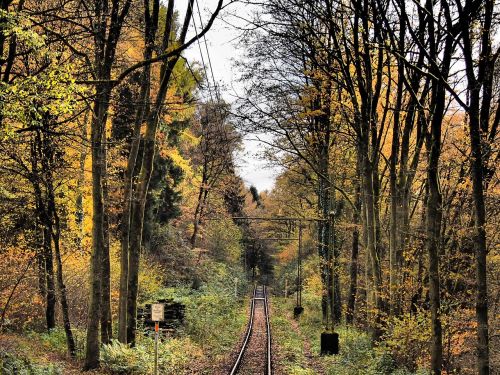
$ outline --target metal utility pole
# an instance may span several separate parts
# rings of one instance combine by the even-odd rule
[[[303,312],[302,301],[302,231],[303,227],[301,223],[299,223],[298,244],[297,268],[297,291],[296,306],[294,309],[294,316],[297,317]]]

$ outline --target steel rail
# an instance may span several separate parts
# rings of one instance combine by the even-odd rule
[[[289,221],[298,222],[302,221],[309,222],[316,222],[329,221],[330,219],[321,218],[305,217],[252,217],[236,216],[231,217],[220,217],[204,218],[204,220],[209,221],[214,221],[230,219],[236,220],[269,221]]]
[[[265,375],[272,375],[272,367],[271,344],[271,334],[268,301],[266,285],[262,287],[263,298],[256,298],[257,290],[257,285],[254,288],[251,305],[250,318],[244,340],[238,356],[231,370],[230,375],[234,375],[237,374],[243,359],[246,350],[252,334],[253,328],[255,308],[255,301],[261,299],[263,300],[264,306],[264,311],[266,323],[266,364]]]
[[[231,370],[230,375],[234,375],[238,373],[237,372],[240,366],[249,341],[250,339],[253,328],[254,313],[255,307],[255,298],[256,294],[257,286],[255,285],[252,298],[250,315],[250,319],[248,325],[247,330],[241,349],[237,358]]]
[[[267,290],[266,286],[263,287],[264,301],[264,305],[266,320],[267,342],[266,359],[267,363],[266,370],[266,375],[272,375],[272,368],[271,345],[271,332],[269,314],[268,299],[267,294]]]

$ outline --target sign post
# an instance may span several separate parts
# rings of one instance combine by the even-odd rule
[[[158,350],[159,328],[159,322],[164,320],[164,304],[152,304],[151,307],[151,320],[155,322],[155,348],[154,371],[154,375],[158,375]]]

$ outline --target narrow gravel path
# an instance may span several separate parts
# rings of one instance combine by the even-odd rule
[[[290,316],[286,316],[290,322],[292,328],[303,340],[303,352],[305,357],[307,361],[308,367],[314,370],[315,374],[322,375],[326,374],[326,371],[324,367],[318,357],[313,354],[311,348],[311,344],[308,338],[303,334],[297,321],[297,320]]]

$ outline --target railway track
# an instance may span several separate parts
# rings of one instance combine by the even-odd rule
[[[241,374],[239,375],[261,374],[272,375],[271,337],[268,300],[266,286],[255,286],[253,292],[251,303],[250,317],[245,336],[237,358],[231,370],[230,375]]]

